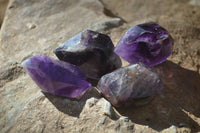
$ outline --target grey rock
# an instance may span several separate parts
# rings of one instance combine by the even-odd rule
[[[106,115],[110,117],[111,118],[112,118],[116,115],[113,113],[115,113],[112,107],[111,103],[106,100],[105,99],[104,112],[103,111],[104,115]]]
[[[120,119],[125,122],[128,122],[129,120],[129,118],[125,116],[121,116]]]
[[[198,0],[190,0],[189,3],[191,5],[196,6],[200,6],[200,1]]]
[[[105,21],[98,22],[98,23],[90,27],[89,29],[99,32],[106,32],[104,31],[109,30],[113,28],[121,26],[123,23],[123,21],[119,18],[112,18],[112,19]]]

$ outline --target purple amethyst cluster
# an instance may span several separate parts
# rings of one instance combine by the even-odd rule
[[[72,98],[77,98],[77,99],[82,95],[91,87],[90,83],[86,81],[86,77],[82,71],[76,66],[62,61],[56,60],[46,56],[42,55],[38,55],[23,61],[22,65],[26,71],[35,82],[42,90],[42,91],[53,94],[67,97]]]
[[[129,29],[121,39],[118,43],[115,49],[115,53],[122,57],[125,60],[132,64],[139,62],[143,62],[145,64],[150,67],[159,64],[163,62],[171,55],[173,47],[173,40],[171,36],[168,32],[168,31],[163,28],[159,25],[155,23],[145,23],[143,24],[137,25]]]
[[[131,105],[131,103],[135,100],[140,98],[144,98],[155,95],[156,94],[163,88],[163,85],[161,80],[156,73],[152,71],[152,70],[142,63],[137,63],[132,65],[131,65],[118,69],[111,73],[104,75],[101,79],[98,84],[98,87],[106,98],[116,107],[123,106]]]
[[[82,32],[76,35],[55,49],[54,52],[60,60],[56,60],[43,55],[37,55],[22,62],[22,65],[26,71],[39,87],[45,92],[65,97],[78,99],[92,86],[90,82],[93,81],[98,82],[97,88],[101,91],[104,97],[117,107],[126,105],[130,105],[137,99],[153,96],[159,92],[163,87],[162,81],[154,71],[146,66],[153,66],[166,60],[172,52],[173,44],[173,40],[169,33],[163,28],[157,24],[153,23],[144,23],[146,24],[141,24],[129,29],[118,43],[116,49],[114,46],[109,36],[94,31],[88,30]],[[120,56],[131,64],[125,67],[120,68],[122,63],[119,57]]]

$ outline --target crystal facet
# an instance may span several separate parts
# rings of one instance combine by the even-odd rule
[[[121,67],[121,61],[118,55],[117,55],[113,52],[114,48],[114,46],[109,36],[96,32],[89,30],[87,30],[80,33],[73,37],[57,48],[54,52],[59,59],[73,64],[79,66],[79,67],[86,75],[89,79],[93,79],[96,80],[100,79],[100,77],[107,73],[108,73],[120,67]]]
[[[172,52],[173,46],[173,40],[171,36],[167,30],[163,28],[159,25],[155,23],[145,23],[143,24],[137,25],[129,29],[121,39],[118,43],[114,51],[117,54],[130,63],[133,64],[138,62],[142,62],[148,66],[153,66],[163,62],[169,57]]]
[[[62,96],[70,98],[75,98],[79,99],[91,86],[91,84],[86,81],[86,76],[83,74],[79,68],[71,64],[62,61],[56,60],[46,56],[42,55],[37,55],[22,62],[22,65],[26,71],[35,82],[42,90],[42,91],[56,95]]]
[[[145,98],[156,95],[158,93],[159,93],[163,86],[162,82],[158,75],[145,65],[142,63],[135,63],[137,64],[130,65],[123,68],[118,69],[111,73],[104,75],[100,80],[97,86],[100,90],[106,99],[110,101],[113,105],[117,107],[122,106],[127,106],[133,104],[135,100],[137,100],[141,98]]]

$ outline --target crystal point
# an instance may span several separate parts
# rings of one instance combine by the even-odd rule
[[[159,25],[155,23],[151,22],[152,23],[146,23],[134,26],[128,30],[118,43],[114,51],[117,54],[127,61],[131,64],[137,63],[138,62],[142,62],[148,66],[154,66],[163,62],[171,55],[173,47],[173,40],[171,36],[168,31]]]
[[[71,64],[62,61],[56,60],[46,56],[42,55],[39,55],[32,57],[22,62],[22,65],[26,71],[35,82],[42,90],[42,91],[56,95],[62,96],[70,98],[75,98],[79,99],[91,86],[91,84],[90,83],[86,81],[86,77],[79,68]]]
[[[110,72],[120,67],[121,67],[121,61],[118,55],[117,55],[113,52],[114,48],[114,46],[109,36],[94,31],[88,30],[87,30],[78,34],[67,41],[56,49],[55,48],[54,52],[59,59],[73,64],[78,66],[86,75],[89,79],[92,79],[97,80],[102,76],[105,74]]]
[[[99,88],[102,93],[106,99],[110,101],[115,107],[130,105],[134,103],[134,101],[143,98],[145,98],[156,95],[158,93],[159,93],[163,86],[162,82],[158,75],[145,65],[142,63],[138,63],[118,69],[111,73],[107,74],[103,76],[102,77],[99,82],[97,88]]]

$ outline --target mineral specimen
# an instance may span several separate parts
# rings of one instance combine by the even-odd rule
[[[121,67],[121,61],[118,55],[117,55],[113,52],[114,48],[114,46],[111,40],[107,35],[96,32],[90,30],[86,30],[78,34],[67,41],[56,49],[55,48],[54,52],[59,59],[73,64],[79,66],[79,67],[86,75],[89,79],[99,80],[101,76],[114,70],[120,67]]]
[[[129,29],[121,39],[118,43],[114,51],[117,54],[127,61],[132,64],[139,62],[143,62],[145,64],[150,67],[158,64],[163,62],[169,57],[172,52],[173,46],[173,40],[169,32],[157,24],[155,23],[146,23],[138,25],[137,25]]]
[[[26,71],[35,82],[42,90],[42,91],[56,95],[62,96],[70,98],[74,98],[79,99],[91,86],[91,84],[86,81],[86,77],[81,71],[79,68],[71,64],[62,61],[56,60],[46,56],[42,55],[37,55],[22,62],[22,65]]]
[[[97,86],[107,100],[109,100],[112,104],[113,105],[117,107],[122,106],[126,106],[130,105],[135,102],[134,101],[139,99],[141,98],[145,98],[156,95],[158,93],[159,93],[163,86],[162,82],[156,73],[151,70],[151,68],[145,67],[147,66],[142,63],[135,63],[137,64],[130,65],[123,68],[118,69],[111,73],[104,75],[100,80]]]

